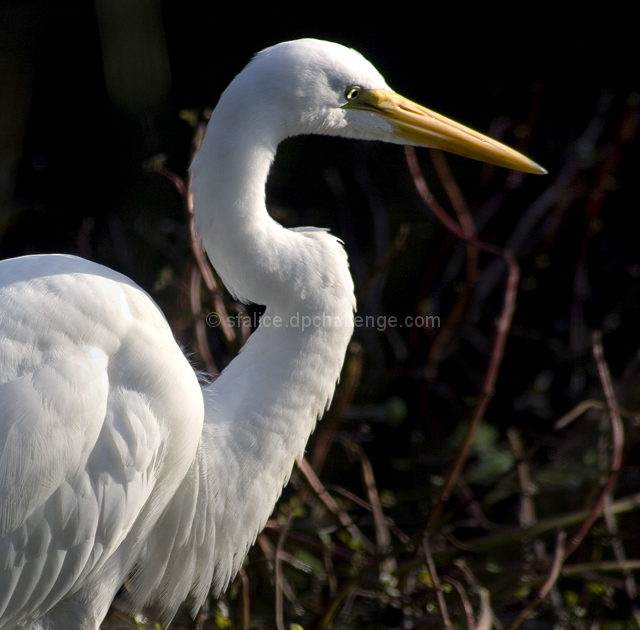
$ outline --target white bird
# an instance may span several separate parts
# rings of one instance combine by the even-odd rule
[[[265,305],[270,325],[260,325],[239,354],[216,380],[202,388],[155,303],[133,281],[106,267],[68,255],[29,256],[0,262],[0,629],[26,627],[30,630],[97,630],[123,580],[131,575],[132,611],[151,603],[158,607],[166,624],[186,598],[196,611],[210,591],[219,595],[238,571],[248,549],[265,524],[319,417],[330,403],[353,329],[354,293],[347,258],[339,240],[321,229],[285,229],[267,215],[264,186],[279,142],[298,134],[324,134],[435,147],[533,174],[544,172],[538,165],[513,150],[415,104],[392,92],[376,69],[358,53],[336,44],[308,39],[280,44],[260,52],[226,89],[212,115],[203,144],[192,166],[196,228],[212,263],[235,298]]]

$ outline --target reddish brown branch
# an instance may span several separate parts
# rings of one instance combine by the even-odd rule
[[[375,549],[371,542],[353,522],[346,512],[340,508],[329,492],[325,488],[313,469],[305,458],[300,458],[297,463],[306,481],[314,491],[316,495],[330,512],[335,516],[338,521],[349,533],[354,539],[359,541],[367,551],[374,553]]]
[[[450,342],[453,338],[469,302],[478,278],[478,246],[468,241],[467,249],[466,282],[463,290],[459,292],[439,332],[435,337],[429,351],[425,368],[425,375],[428,381],[435,376],[436,368]],[[462,231],[467,238],[474,238],[476,234],[476,227],[463,196],[453,177],[443,153],[433,149],[430,153],[434,166],[456,215]],[[438,211],[443,215],[447,215],[429,192],[432,206],[437,205]],[[413,153],[414,165],[418,166]],[[422,179],[423,184],[426,190],[426,182]]]
[[[560,575],[565,555],[564,548],[564,543],[566,536],[565,531],[560,531],[557,536],[556,545],[553,562],[548,576],[537,595],[520,613],[510,626],[510,630],[514,630],[519,627],[522,622],[527,619],[530,614],[549,593],[557,581]]]
[[[606,480],[593,507],[577,533],[572,537],[566,552],[566,557],[572,554],[580,544],[597,518],[602,514],[606,499],[612,491],[618,476],[621,464],[624,438],[623,427],[608,367],[605,361],[600,331],[595,331],[592,337],[592,343],[594,358],[597,364],[600,379],[606,399],[609,417],[612,429],[612,452],[610,469]]]
[[[384,553],[388,551],[391,543],[391,538],[382,507],[374,476],[373,469],[370,461],[361,447],[343,435],[342,442],[346,448],[353,452],[360,461],[363,479],[369,502],[371,506],[375,527],[377,546],[378,553]]]
[[[451,628],[451,623],[442,588],[430,548],[426,535],[423,539],[422,546],[428,568],[435,588],[440,610],[442,615],[443,625],[445,629]]]
[[[249,579],[244,568],[240,568],[238,575],[241,580],[242,584],[242,630],[249,630],[250,626],[250,598]]]
[[[276,622],[278,630],[285,630],[283,616],[283,589],[285,585],[285,580],[282,571],[282,555],[284,544],[293,520],[294,515],[293,511],[291,511],[284,526],[282,528],[278,540],[275,552],[274,560],[275,570],[275,592],[276,614]]]
[[[493,396],[495,385],[504,353],[504,349],[515,308],[515,298],[519,275],[519,268],[512,256],[507,252],[503,252],[502,256],[507,262],[509,271],[502,312],[498,325],[497,332],[488,369],[483,386],[482,395],[468,426],[463,443],[458,452],[451,471],[442,492],[438,503],[430,514],[428,525],[432,526],[439,520],[444,504],[448,501],[467,460],[475,434],[483,419],[487,408]]]
[[[467,460],[474,436],[484,416],[489,403],[493,395],[497,377],[504,353],[504,348],[515,308],[515,297],[520,271],[515,259],[510,253],[483,241],[471,234],[447,215],[432,196],[420,171],[413,147],[405,147],[405,155],[415,186],[425,203],[437,217],[444,227],[466,243],[503,259],[508,267],[508,276],[502,312],[498,325],[496,337],[482,390],[482,395],[470,422],[462,445],[457,455],[438,502],[430,514],[427,527],[432,527],[440,518],[444,505],[448,501]]]

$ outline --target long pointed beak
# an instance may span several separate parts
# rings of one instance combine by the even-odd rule
[[[361,90],[358,95],[346,104],[345,107],[374,112],[393,124],[398,137],[408,143],[440,149],[463,156],[515,170],[536,174],[547,174],[546,170],[536,163],[520,153],[494,140],[456,122],[417,104],[389,90]]]

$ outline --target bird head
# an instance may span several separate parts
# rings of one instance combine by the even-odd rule
[[[390,88],[375,67],[356,51],[334,43],[311,39],[303,39],[277,44],[258,53],[243,72],[232,82],[223,98],[242,93],[244,105],[249,97],[252,115],[259,119],[268,118],[268,124],[260,125],[260,129],[276,129],[280,139],[294,135],[317,134],[379,140],[395,143],[436,148],[474,159],[525,172],[541,174],[546,172],[542,167],[516,151],[488,137],[402,97]]]

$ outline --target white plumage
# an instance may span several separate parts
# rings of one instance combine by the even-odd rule
[[[24,626],[32,630],[98,629],[120,584],[132,574],[134,611],[151,601],[169,621],[182,601],[190,597],[195,611],[210,591],[220,593],[239,569],[248,548],[262,529],[317,420],[331,399],[353,328],[354,294],[346,256],[339,240],[322,230],[286,230],[268,216],[264,199],[266,179],[279,142],[289,136],[315,133],[433,146],[528,172],[544,172],[535,163],[506,147],[416,105],[391,92],[378,72],[358,53],[327,41],[303,40],[278,45],[259,53],[223,94],[211,118],[203,145],[192,167],[196,226],[210,259],[231,292],[239,299],[266,305],[271,326],[260,326],[233,362],[215,381],[202,389],[157,306],[133,281],[107,268],[72,256],[35,256],[3,261],[0,269],[0,630]],[[304,316],[312,318],[310,328],[298,325]]]

